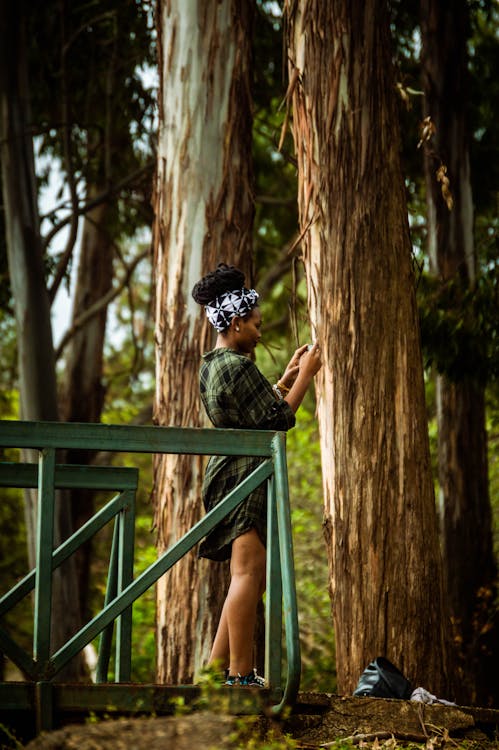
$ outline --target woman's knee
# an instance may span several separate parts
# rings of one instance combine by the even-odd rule
[[[232,545],[231,564],[231,575],[251,574],[260,577],[265,573],[266,559],[266,550],[254,528],[234,540]]]

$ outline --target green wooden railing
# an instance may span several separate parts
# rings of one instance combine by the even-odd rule
[[[88,644],[100,635],[96,682],[106,684],[114,625],[116,621],[115,658],[115,682],[124,684],[130,680],[132,652],[132,604],[142,595],[254,489],[263,482],[268,482],[268,518],[265,673],[275,714],[296,700],[300,679],[300,655],[284,433],[267,431],[125,426],[94,424],[0,421],[0,447],[38,450],[38,464],[0,462],[0,487],[38,488],[36,567],[0,598],[0,617],[4,617],[22,598],[33,592],[34,604],[33,654],[25,652],[6,628],[0,625],[0,649],[26,676],[25,690],[16,683],[0,683],[0,708],[33,708],[38,730],[51,728],[55,702],[63,703],[69,698],[55,681],[58,673]],[[138,477],[137,469],[67,465],[56,464],[56,453],[63,449],[156,454],[239,455],[262,457],[262,461],[252,473],[141,574],[133,578],[135,500]],[[113,518],[115,525],[110,557],[104,606],[95,616],[53,654],[50,647],[52,584],[53,571]],[[57,488],[77,488],[118,491],[84,526],[54,549],[54,509]],[[283,616],[286,648],[286,684],[281,685],[283,654],[281,639]],[[113,693],[112,701],[128,705],[130,701],[124,689]],[[79,695],[79,703],[93,705],[88,688]]]

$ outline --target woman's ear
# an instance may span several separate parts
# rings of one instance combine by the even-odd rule
[[[235,332],[239,332],[240,328],[239,322],[240,324],[240,318],[237,316],[233,318],[231,322],[231,326]]]

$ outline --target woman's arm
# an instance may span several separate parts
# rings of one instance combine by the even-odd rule
[[[289,405],[295,413],[300,405],[313,378],[322,365],[320,349],[316,342],[309,350],[302,352],[299,358],[299,369],[295,379],[284,399]],[[300,351],[301,347],[295,354]]]
[[[299,365],[302,355],[307,351],[308,345],[305,344],[297,348],[287,366],[282,376],[279,380],[279,385],[284,386],[285,392],[288,392],[295,381],[299,371]]]

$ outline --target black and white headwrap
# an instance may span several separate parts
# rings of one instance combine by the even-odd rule
[[[208,319],[217,331],[222,331],[226,329],[234,317],[243,317],[253,309],[257,303],[259,295],[254,289],[249,289],[243,288],[225,292],[220,295],[207,305],[205,305],[205,309]]]

